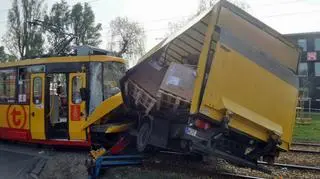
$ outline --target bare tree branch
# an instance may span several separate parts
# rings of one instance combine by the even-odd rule
[[[186,24],[195,17],[199,15],[204,11],[208,9],[213,7],[219,0],[199,0],[199,3],[198,8],[195,14],[191,15],[190,17],[186,19],[182,19],[178,21],[174,22],[170,22],[168,23],[169,31],[166,35],[167,36],[175,32],[181,28]],[[229,0],[229,1],[237,6],[242,9],[246,10],[250,8],[249,4],[242,0]]]
[[[110,49],[114,51],[116,51],[117,55],[121,57],[125,57],[129,59],[138,56],[142,55],[144,52],[144,45],[145,35],[143,27],[140,26],[137,22],[133,22],[129,21],[127,17],[118,17],[116,18],[110,22],[111,34],[111,39],[108,44]]]

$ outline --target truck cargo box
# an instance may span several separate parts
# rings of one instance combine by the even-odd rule
[[[260,21],[229,2],[222,0],[212,8],[195,18],[184,28],[165,39],[143,56],[137,65],[128,72],[121,82],[124,101],[129,107],[143,111],[145,115],[152,116],[152,121],[158,119],[164,121],[167,117],[156,116],[164,110],[158,105],[162,99],[158,95],[163,89],[178,99],[188,99],[184,102],[191,104],[183,106],[188,109],[188,115],[185,120],[187,127],[181,133],[181,128],[176,126],[171,118],[168,124],[168,128],[163,128],[166,137],[169,132],[169,144],[171,134],[192,146],[192,150],[196,150],[205,153],[215,153],[229,159],[235,157],[250,161],[256,160],[261,156],[273,158],[279,150],[288,150],[291,141],[296,112],[295,112],[298,96],[298,81],[296,70],[299,58],[299,49],[284,38],[277,32]],[[189,86],[193,86],[192,90],[183,91],[169,89],[163,85],[168,79],[166,74],[175,62],[186,67],[196,65],[195,79],[192,79],[191,71],[184,72],[185,82],[190,77]],[[148,100],[153,102],[147,108],[137,99],[137,95],[129,95],[133,88],[128,85],[130,81],[141,90],[141,94],[149,96]],[[177,83],[178,79],[171,79],[173,83]]]
[[[195,77],[195,70],[187,66],[180,64],[175,63],[171,63],[166,73],[160,86],[160,90],[167,92],[185,99],[186,101],[190,102],[193,94],[193,88]]]

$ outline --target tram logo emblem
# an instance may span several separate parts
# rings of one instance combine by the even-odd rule
[[[23,129],[25,126],[27,118],[26,112],[23,106],[21,105],[11,105],[8,107],[7,114],[7,120],[9,128]]]

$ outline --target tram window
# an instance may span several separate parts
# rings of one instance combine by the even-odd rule
[[[31,73],[34,73],[45,72],[45,66],[43,65],[34,65],[36,66],[21,67],[18,71],[18,102],[21,103],[29,103],[30,99],[30,83]]]
[[[35,79],[34,77],[33,84],[33,103],[36,104],[41,104],[42,102],[42,79],[40,77],[36,77]]]
[[[27,70],[27,68],[20,68],[18,72],[18,102],[20,103],[24,103],[29,102],[30,96],[30,74]]]
[[[72,83],[72,101],[74,104],[78,104],[82,102],[81,96],[80,93],[80,89],[82,85],[82,81],[80,77],[78,76],[74,77],[73,76]]]
[[[45,66],[43,65],[37,65],[28,67],[27,66],[28,72],[36,73],[45,72]]]
[[[119,92],[120,92],[119,85],[120,87],[119,81],[123,76],[125,72],[125,64],[124,64],[117,62],[105,62],[104,64],[103,75],[104,81],[103,79],[104,91],[104,99],[106,99]]]
[[[3,103],[13,103],[15,102],[15,98],[16,80],[16,73],[15,69],[8,69],[4,70],[0,70],[0,102]]]
[[[100,105],[103,99],[102,86],[102,70],[103,66],[102,63],[98,62],[90,62],[90,64],[89,68],[90,68],[89,80],[90,88],[89,86],[90,95],[89,93],[90,98],[89,105],[89,114],[91,114],[95,109],[98,105]]]

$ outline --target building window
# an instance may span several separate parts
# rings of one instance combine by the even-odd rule
[[[317,52],[307,52],[307,61],[316,61],[317,59]]]
[[[300,39],[297,41],[299,46],[301,47],[303,51],[307,51],[307,40],[305,39]]]
[[[316,62],[315,65],[315,76],[320,76],[320,62]]]
[[[72,82],[72,100],[73,104],[80,104],[82,101],[80,93],[80,90],[82,86],[82,81],[81,77],[77,76],[75,77],[73,77]]]
[[[298,71],[298,75],[301,76],[308,76],[308,64],[306,63],[299,63]]]
[[[9,69],[5,70],[1,70],[0,73],[0,102],[3,103],[14,103],[15,101],[16,80],[16,73],[15,69]]]
[[[302,87],[304,88],[299,88],[299,97],[300,97],[302,101],[307,101],[307,100],[309,96],[309,89],[306,87]]]
[[[320,38],[316,38],[314,41],[314,45],[315,51],[320,51]]]

